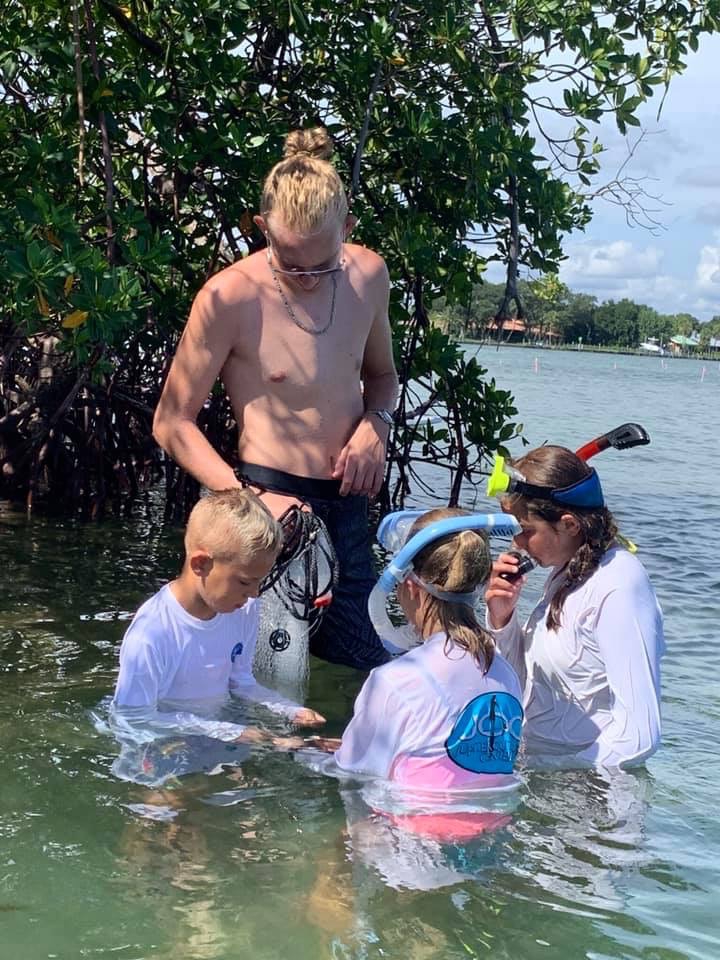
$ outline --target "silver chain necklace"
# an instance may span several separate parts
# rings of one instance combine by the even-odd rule
[[[283,290],[278,277],[271,263],[268,263],[275,286],[289,316],[296,326],[305,332],[315,336],[319,336],[327,332],[333,324],[335,313],[337,282],[335,274],[331,274],[332,284],[332,297],[329,320],[324,327],[318,329],[307,325],[298,319]]]

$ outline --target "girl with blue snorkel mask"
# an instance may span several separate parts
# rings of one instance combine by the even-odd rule
[[[340,775],[362,775],[390,780],[404,789],[430,792],[516,789],[519,780],[512,774],[522,728],[521,689],[516,673],[495,647],[491,634],[478,623],[474,607],[479,598],[478,589],[490,575],[491,559],[486,537],[477,527],[499,520],[509,527],[501,516],[475,517],[457,509],[438,509],[413,519],[404,546],[395,556],[401,568],[389,564],[397,585],[397,599],[414,633],[415,645],[406,653],[372,671],[355,702],[353,717],[340,741],[327,741],[317,744],[335,750],[330,771]],[[416,553],[412,544],[424,544]],[[407,630],[400,635],[407,641]]]
[[[518,671],[524,688],[525,723],[523,733],[526,756],[561,766],[629,766],[643,761],[655,751],[660,741],[660,659],[664,651],[662,613],[643,566],[633,554],[622,547],[614,519],[606,507],[598,475],[579,456],[564,447],[543,446],[506,465],[499,457],[488,486],[488,494],[501,495],[501,507],[519,521],[523,531],[515,536],[514,544],[541,566],[552,568],[542,596],[523,625],[517,615],[517,603],[526,578],[516,576],[518,557],[507,553],[497,559],[486,591],[487,623],[499,648]]]

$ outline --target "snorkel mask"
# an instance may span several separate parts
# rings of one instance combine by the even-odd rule
[[[413,626],[407,623],[399,627],[394,626],[390,620],[386,606],[387,596],[413,572],[413,561],[416,555],[429,544],[440,538],[465,530],[483,530],[487,535],[511,538],[520,532],[521,528],[516,519],[508,514],[476,514],[448,517],[430,524],[419,531],[408,540],[409,531],[418,518],[428,512],[425,508],[391,513],[383,519],[378,529],[377,538],[381,545],[393,555],[372,591],[368,601],[368,610],[371,621],[386,650],[395,655],[402,653],[421,642],[421,638]],[[447,593],[415,577],[425,590],[440,599],[474,604],[475,594]]]
[[[498,455],[495,459],[492,471],[487,484],[487,497],[498,496],[513,492],[529,497],[548,500],[562,506],[597,509],[606,505],[599,479],[593,468],[589,475],[564,488],[552,488],[528,483],[522,473],[507,463],[503,457]],[[585,462],[611,447],[620,450],[650,443],[650,438],[645,428],[629,421],[591,440],[575,451],[576,456]],[[633,541],[618,533],[615,538],[631,553],[636,553],[638,548]]]
[[[602,508],[605,504],[603,493],[599,478],[595,470],[591,468],[590,474],[570,485],[556,488],[529,483],[521,472],[506,462],[504,457],[496,455],[492,471],[488,479],[487,490],[487,497],[499,497],[507,493],[515,493],[533,499],[547,500],[562,506],[592,509]]]

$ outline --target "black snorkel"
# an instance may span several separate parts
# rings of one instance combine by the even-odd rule
[[[582,460],[585,461],[611,447],[615,449],[622,450],[650,443],[649,433],[640,425],[635,423],[625,423],[602,435],[586,443],[574,453]]]
[[[586,462],[592,457],[611,447],[615,449],[622,450],[651,443],[648,432],[640,425],[632,422],[623,424],[585,444],[575,452],[580,459]],[[637,547],[634,542],[618,533],[616,539],[632,553],[637,552]]]

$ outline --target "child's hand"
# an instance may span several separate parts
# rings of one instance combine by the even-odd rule
[[[490,623],[494,629],[501,629],[510,621],[521,591],[526,581],[525,575],[514,580],[507,580],[501,577],[501,573],[508,573],[513,575],[517,572],[518,562],[517,557],[505,552],[499,556],[492,566],[492,571],[485,593],[485,601],[489,616]]]
[[[260,729],[256,727],[248,726],[243,731],[236,739],[235,742],[256,744],[265,743],[272,739],[272,735],[268,732]]]
[[[275,749],[282,750],[298,750],[309,747],[321,750],[325,752],[332,753],[341,746],[341,740],[337,738],[324,738],[315,736],[306,738],[289,736],[291,737],[276,737],[272,739],[272,745]]]
[[[342,742],[340,738],[316,737],[310,737],[305,741],[305,745],[330,753],[333,753],[340,748]]]
[[[323,724],[327,721],[320,713],[308,708],[302,708],[297,711],[292,719],[293,723],[299,726],[318,726]]]
[[[298,750],[307,746],[306,740],[299,736],[291,737],[277,737],[273,738],[272,743],[273,748],[280,750]]]

